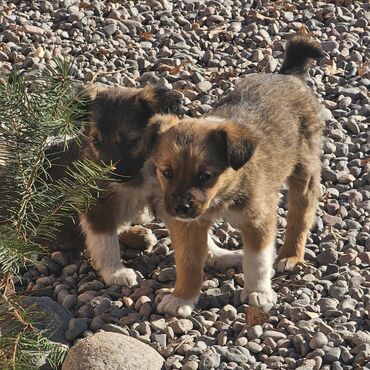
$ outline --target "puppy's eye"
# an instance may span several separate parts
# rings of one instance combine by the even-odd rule
[[[92,138],[91,142],[93,146],[97,149],[101,148],[102,144],[101,141],[100,141],[96,138]]]
[[[171,169],[166,169],[162,171],[162,173],[163,177],[167,179],[167,180],[172,179],[173,175],[173,170]]]
[[[137,143],[138,143],[139,139],[139,138],[135,139],[134,139],[126,142],[126,146],[129,150],[130,149],[134,148]]]
[[[210,173],[202,172],[198,174],[198,182],[201,184],[203,184],[207,182],[211,179],[212,175]]]

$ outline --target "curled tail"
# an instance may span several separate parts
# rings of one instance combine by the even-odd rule
[[[284,60],[281,68],[278,74],[285,74],[304,75],[308,68],[312,59],[320,59],[324,54],[320,47],[318,43],[306,36],[295,36],[289,40],[286,48],[286,52]]]

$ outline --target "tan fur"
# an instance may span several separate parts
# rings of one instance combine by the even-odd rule
[[[278,258],[281,262],[282,269],[289,269],[289,266],[294,266],[298,263],[304,261],[304,251],[309,229],[312,225],[318,201],[319,187],[319,175],[320,169],[316,163],[317,168],[312,169],[312,173],[302,169],[298,169],[292,174],[288,180],[289,189],[288,208],[289,209],[286,235],[284,244],[279,253]]]
[[[190,298],[198,294],[203,280],[203,267],[206,260],[208,250],[207,239],[207,231],[210,225],[208,222],[204,222],[193,224],[184,224],[176,220],[172,220],[166,225],[171,231],[171,239],[175,254],[176,261],[179,261],[176,272],[177,274],[177,283],[174,291],[174,295],[186,299]]]
[[[145,99],[149,104],[155,104],[156,102],[156,96],[153,88],[149,85],[148,85],[144,87],[141,92],[141,98]]]
[[[159,181],[164,192],[163,203],[175,253],[177,270],[177,280],[172,300],[189,299],[199,293],[205,250],[207,229],[213,220],[221,218],[232,223],[241,230],[247,257],[244,263],[244,269],[256,269],[255,275],[252,271],[245,271],[246,281],[241,300],[249,300],[252,304],[263,305],[260,293],[267,297],[267,302],[273,302],[275,298],[271,288],[270,277],[265,275],[270,273],[276,232],[276,210],[278,206],[278,191],[286,181],[289,186],[289,207],[286,239],[278,258],[281,262],[279,269],[290,270],[298,263],[304,261],[304,249],[308,233],[314,217],[319,192],[320,156],[322,121],[319,107],[315,98],[299,78],[290,76],[266,75],[249,75],[237,87],[234,92],[207,117],[199,119],[180,119],[173,116],[157,116],[153,118],[157,125],[158,134],[153,155]],[[204,185],[197,182],[203,172],[213,175]],[[256,266],[250,264],[254,258]]]

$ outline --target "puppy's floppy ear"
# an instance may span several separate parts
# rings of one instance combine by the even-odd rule
[[[155,114],[164,114],[169,113],[178,114],[180,110],[181,105],[181,101],[180,94],[177,92],[164,87],[155,86],[151,85],[146,85],[141,91],[137,97]]]
[[[142,141],[148,154],[150,154],[154,149],[161,134],[162,134],[166,131],[171,127],[175,125],[180,121],[178,117],[174,115],[158,115],[153,116],[149,121],[145,129],[143,141]]]
[[[248,133],[246,128],[240,125],[233,123],[226,123],[221,125],[216,129],[211,131],[208,138],[213,145],[219,146],[219,150],[225,154],[225,157],[229,166],[236,170],[240,169],[245,163],[251,159],[255,149],[255,139],[250,135]]]

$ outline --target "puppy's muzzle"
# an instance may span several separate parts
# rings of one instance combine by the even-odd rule
[[[191,217],[192,209],[193,211],[193,201],[192,203],[191,199],[185,199],[181,197],[179,197],[175,199],[174,210],[177,216],[185,218]]]

